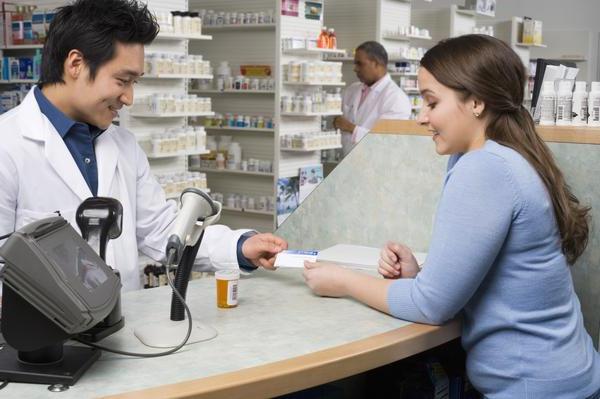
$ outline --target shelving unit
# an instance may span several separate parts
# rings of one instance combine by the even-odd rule
[[[120,113],[120,124],[135,134],[139,142],[148,142],[154,133],[162,133],[170,129],[186,129],[188,125],[188,117],[215,114],[211,112],[170,113],[158,115],[147,112],[137,112],[124,108]],[[169,74],[153,75],[147,74],[142,76],[139,83],[135,88],[135,95],[137,99],[156,94],[167,94],[188,95],[188,82],[192,79],[212,79],[212,75]],[[165,53],[183,56],[189,55],[189,42],[208,43],[213,39],[211,35],[198,35],[178,34],[162,31],[158,35],[155,41],[146,48],[146,53]],[[188,171],[188,156],[204,154],[207,150],[201,150],[183,151],[175,153],[159,154],[147,153],[151,169],[154,174],[181,173]],[[188,0],[147,0],[148,8],[155,13],[164,13],[177,10],[188,10]]]
[[[192,79],[209,80],[213,79],[213,75],[197,75],[177,74],[161,74],[157,75],[144,75],[139,78],[144,79]]]
[[[241,170],[223,169],[198,168],[190,168],[191,171],[197,171],[205,173],[223,174],[240,175],[248,176],[265,177],[273,177],[276,175],[271,172],[265,172],[245,171]]]
[[[196,150],[194,151],[188,151],[172,153],[165,153],[161,154],[147,153],[148,160],[149,159],[156,159],[169,158],[185,156],[194,155],[200,155],[207,154],[210,152],[206,150]]]
[[[211,89],[207,90],[197,89],[188,90],[190,94],[206,94],[210,95],[221,94],[241,94],[262,95],[274,95],[276,91],[262,90],[223,90]]]
[[[130,117],[139,118],[182,118],[186,117],[205,116],[213,116],[215,112],[205,112],[197,113],[199,112],[189,113],[172,113],[156,114],[152,113],[134,112],[130,112],[129,115]]]
[[[207,42],[190,42],[190,54],[202,55],[205,60],[209,60],[216,74],[220,63],[224,61],[229,63],[233,76],[240,75],[239,65],[267,65],[271,67],[273,77],[277,76],[276,50],[277,46],[277,33],[280,21],[276,19],[275,23],[261,24],[222,25],[216,26],[203,25],[203,31],[212,35],[214,40]],[[278,87],[273,90],[217,90],[215,80],[211,88],[190,89],[188,93],[211,97],[213,112],[224,115],[227,113],[275,118],[276,102]],[[213,191],[226,195],[234,193],[256,197],[263,196],[275,198],[275,173],[252,172],[237,170],[218,170],[197,168],[193,169],[208,174],[208,183]],[[208,136],[220,141],[222,136],[232,136],[232,141],[240,144],[243,159],[270,160],[275,171],[277,162],[276,145],[278,130],[277,125],[274,129],[262,128],[220,127],[204,126]],[[248,0],[244,2],[237,0],[189,0],[189,6],[193,11],[202,9],[229,12],[256,12],[272,10],[277,15],[277,0]],[[274,211],[239,211],[232,208],[223,212],[220,222],[233,228],[251,228],[261,231],[272,231],[276,228]],[[195,123],[205,125],[204,120],[200,119]]]
[[[213,39],[211,35],[184,35],[166,32],[162,32],[158,34],[156,39],[161,40],[175,41],[192,40],[211,40]],[[169,1],[163,0],[162,3],[166,3]],[[155,2],[160,3],[160,0],[155,0]],[[149,0],[150,3],[153,0]]]
[[[225,132],[247,132],[251,133],[253,132],[270,133],[275,133],[275,129],[263,128],[254,128],[232,127],[215,127],[205,126],[206,131]]]
[[[367,2],[360,0],[328,0],[327,4],[331,7],[330,12],[325,14],[325,25],[330,26],[335,26],[339,46],[348,49],[353,49],[365,41],[373,40],[382,43],[388,53],[389,64],[404,63],[417,63],[421,59],[401,56],[411,47],[422,47],[430,44],[431,40],[436,39],[432,35],[425,37],[418,35],[408,35],[390,34],[394,32],[399,32],[399,28],[413,25],[432,30],[428,25],[413,21],[413,11],[411,1],[385,0],[378,0]],[[354,57],[328,57],[327,60],[343,62],[343,80],[349,84],[353,83],[358,80],[353,69]],[[402,79],[416,79],[416,74],[412,73],[395,72],[391,69],[390,77],[400,85]],[[418,93],[410,93],[409,97],[412,103],[419,102]],[[417,117],[415,112],[412,117]]]
[[[305,86],[321,86],[325,87],[330,86],[345,86],[345,82],[336,82],[328,83],[308,82],[297,82],[283,81],[285,82],[281,82],[286,85]]]
[[[228,24],[230,25],[219,25],[213,26],[209,25],[203,27],[203,30],[207,32],[213,32],[234,31],[257,30],[273,30],[276,28],[276,24],[238,24],[234,25]]]
[[[316,117],[333,116],[342,115],[342,112],[315,112],[305,113],[285,112],[281,112],[282,117],[283,116],[298,117]]]
[[[313,49],[282,50],[282,38],[318,36],[323,22],[304,19],[304,2],[300,2],[299,17],[281,16],[281,0],[249,0],[242,3],[237,0],[189,0],[190,8],[196,10],[204,9],[227,12],[235,11],[258,12],[274,9],[275,24],[204,26],[204,31],[213,34],[213,42],[190,43],[190,54],[201,54],[210,61],[215,71],[222,61],[228,61],[234,76],[239,75],[239,65],[270,65],[275,82],[275,91],[228,90],[220,91],[213,88],[189,90],[194,94],[211,96],[214,112],[221,114],[230,113],[234,114],[272,117],[275,122],[275,129],[267,129],[205,126],[208,136],[230,135],[233,141],[240,143],[243,159],[272,160],[273,173],[253,172],[233,170],[219,170],[200,168],[195,170],[207,173],[211,190],[225,194],[238,193],[243,195],[275,197],[278,178],[298,176],[300,167],[320,164],[320,151],[298,152],[282,151],[279,144],[281,135],[307,131],[317,131],[321,129],[321,118],[326,114],[316,113],[287,115],[280,111],[280,97],[298,92],[307,93],[322,87],[342,87],[343,83],[332,84],[284,82],[282,78],[282,67],[291,61],[320,60],[327,55],[345,55],[345,50]],[[277,226],[277,211],[259,211],[228,208],[222,215],[221,222],[234,228],[248,227],[263,231],[273,231]],[[329,7],[329,2],[324,2],[325,7]]]

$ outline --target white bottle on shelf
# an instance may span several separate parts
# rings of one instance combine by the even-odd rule
[[[572,86],[571,81],[565,80],[559,81],[559,89],[557,97],[556,125],[561,126],[571,125],[572,121],[572,113],[573,99]]]
[[[555,125],[556,105],[556,94],[554,88],[554,82],[548,81],[543,82],[542,90],[538,102],[538,106],[541,107],[540,118],[540,125]]]
[[[588,101],[588,111],[589,113],[588,126],[600,126],[600,82],[591,82],[591,90],[589,94]]]
[[[587,89],[585,81],[577,81],[576,84],[575,90],[573,94],[573,114],[572,125],[577,126],[583,126],[587,125],[588,113],[588,96]]]

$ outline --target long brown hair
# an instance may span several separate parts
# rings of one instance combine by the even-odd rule
[[[584,251],[588,241],[589,227],[589,207],[582,206],[571,190],[547,146],[537,133],[531,115],[522,105],[527,77],[523,63],[517,54],[505,43],[490,36],[482,35],[465,35],[459,37],[443,40],[427,52],[420,63],[441,84],[456,91],[464,101],[470,98],[477,98],[486,105],[482,117],[487,117],[486,137],[515,150],[528,161],[537,172],[545,185],[550,196],[561,237],[562,249],[569,264],[573,264]]]

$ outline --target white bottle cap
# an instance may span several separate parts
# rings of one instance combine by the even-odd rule
[[[554,82],[550,81],[544,81],[543,84],[542,91],[545,92],[554,92]]]
[[[563,80],[559,82],[559,92],[571,92],[572,88],[572,84],[571,81],[565,80]]]
[[[576,84],[575,91],[578,92],[586,92],[587,88],[587,83],[584,81],[577,81]]]
[[[591,85],[591,91],[594,92],[600,92],[600,82],[592,82]]]

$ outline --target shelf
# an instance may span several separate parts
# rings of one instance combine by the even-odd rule
[[[241,170],[221,169],[199,168],[190,168],[190,171],[195,171],[205,173],[225,174],[253,176],[270,177],[274,177],[274,173],[261,172],[245,171]]]
[[[213,75],[199,75],[179,74],[160,74],[156,75],[144,75],[139,78],[146,79],[196,79],[209,80],[213,79]]]
[[[570,62],[576,62],[574,63],[581,62],[587,62],[587,59],[584,57],[560,57],[556,58],[548,57],[548,58],[559,61]]]
[[[182,193],[181,192],[176,194],[170,195],[166,195],[166,199],[169,200],[179,200],[180,197]],[[211,192],[210,188],[203,189],[201,188],[198,190],[200,190],[206,193],[210,193]]]
[[[346,54],[346,50],[340,49],[334,49],[312,48],[300,48],[296,49],[287,49],[283,50],[283,54],[294,55],[300,55],[321,54]]]
[[[167,118],[182,117],[205,116],[213,116],[215,112],[193,113],[182,113],[162,114],[142,113],[138,113],[130,112],[130,116],[134,117],[155,118]]]
[[[340,111],[338,112],[334,112],[314,113],[293,113],[282,112],[281,115],[284,116],[308,117],[319,116],[333,116],[342,115],[344,114]]]
[[[4,50],[16,50],[37,49],[41,49],[45,46],[42,44],[27,44],[23,45],[10,45],[2,46],[1,49]]]
[[[190,151],[173,153],[157,154],[147,154],[147,158],[150,159],[155,159],[170,158],[184,156],[209,154],[211,152],[205,149],[204,151],[198,150]]]
[[[395,72],[388,72],[390,76],[395,76],[400,77],[404,76],[405,77],[417,77],[418,75],[418,73],[413,73]]]
[[[518,42],[514,44],[517,45],[515,46],[528,48],[530,47],[547,48],[547,45],[542,44],[526,43],[525,43]]]
[[[223,90],[209,89],[207,90],[189,90],[188,93],[191,94],[258,94],[275,94],[275,91],[257,90]]]
[[[354,57],[345,56],[343,57],[335,57],[329,56],[331,57],[327,57],[323,60],[327,61],[344,62],[354,62]]]
[[[0,84],[33,84],[37,83],[37,81],[32,79],[16,79],[14,80],[0,80]]]
[[[212,40],[212,36],[210,35],[188,35],[169,33],[165,32],[163,33],[159,33],[156,39],[175,40]]]
[[[264,128],[254,128],[232,127],[208,127],[204,126],[205,130],[218,131],[238,131],[257,132],[274,133],[275,131],[274,129]]]
[[[281,83],[289,85],[306,86],[345,86],[345,82],[326,83],[306,82],[294,82],[284,81]]]
[[[221,25],[215,26],[207,25],[203,25],[203,31],[209,32],[218,31],[226,31],[249,30],[257,31],[268,30],[274,30],[277,24],[268,23],[270,24],[249,24]]]
[[[386,35],[381,38],[385,40],[396,41],[409,41],[413,39],[426,40],[432,40],[432,37],[428,36],[428,37],[423,36],[411,35],[397,35],[399,36],[391,35]]]
[[[412,94],[420,94],[420,90],[417,88],[401,88],[405,93]]]
[[[459,14],[475,17],[478,16],[488,17],[491,18],[495,18],[495,14],[479,12],[475,10],[463,8],[457,8],[456,11]]]
[[[290,148],[286,148],[280,147],[281,151],[292,152],[310,152],[326,150],[342,148],[341,144],[338,146],[329,146],[316,148],[308,149]]]
[[[268,216],[274,216],[274,211],[266,211],[249,209],[241,208],[235,208],[227,207],[223,206],[222,209],[223,211],[244,213]]]

